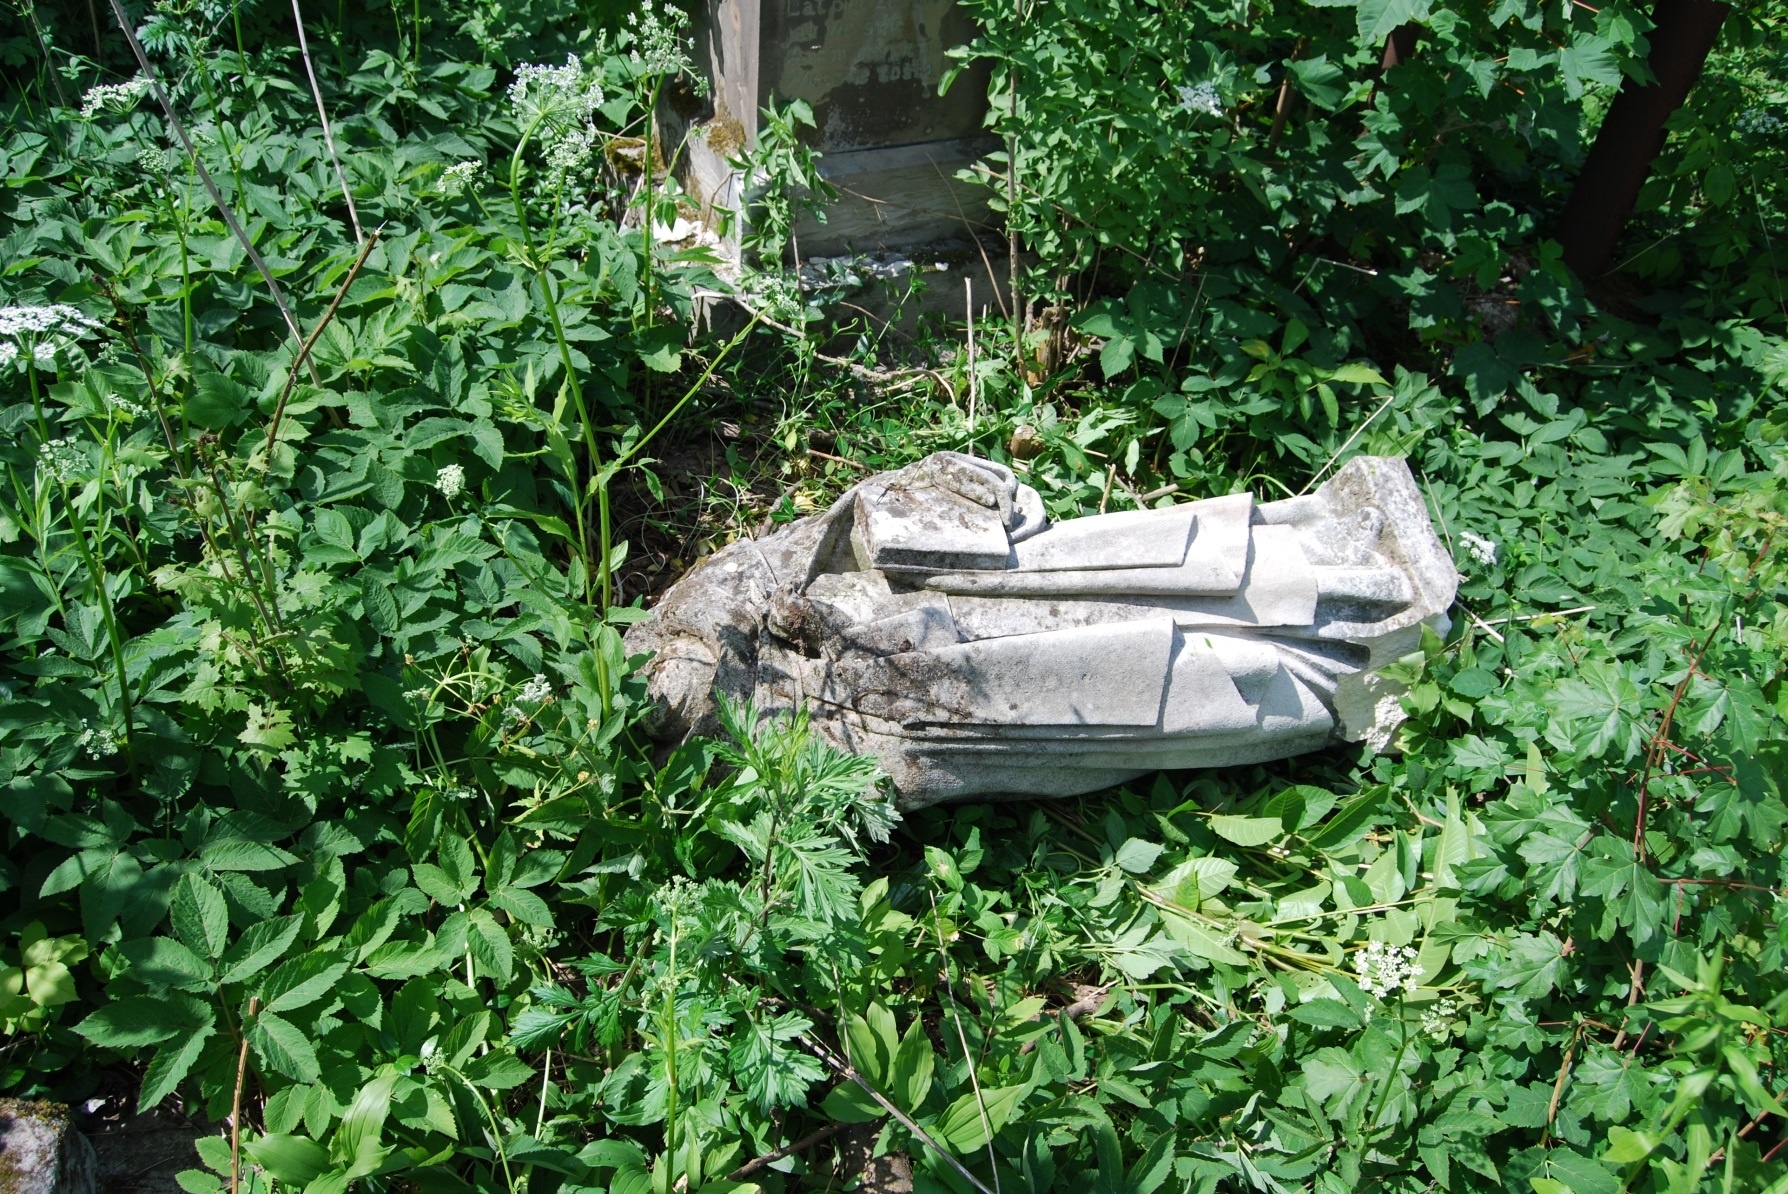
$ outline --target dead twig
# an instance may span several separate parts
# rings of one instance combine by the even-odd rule
[[[855,1069],[823,1045],[804,1034],[797,1034],[795,1039],[812,1052],[840,1078],[854,1083],[885,1111],[923,1143],[937,1154],[982,1194],[996,1194],[953,1155],[945,1149],[927,1132],[864,1079]]]
[[[231,1169],[230,1186],[231,1194],[238,1194],[240,1174],[240,1136],[242,1095],[245,1083],[247,1058],[249,1047],[247,1031],[245,1027],[242,1032],[233,1097],[231,1119]],[[253,1017],[259,1009],[259,996],[252,996],[248,1004],[247,1011],[249,1017]]]
[[[757,1171],[773,1163],[826,1140],[851,1126],[841,1122],[830,1123],[794,1142],[757,1157],[727,1175],[724,1180],[728,1182],[741,1182]]]
[[[868,473],[874,473],[876,470],[869,466],[853,460],[821,451],[813,448],[807,448],[808,455],[852,467]]]
[[[316,341],[336,314],[348,291],[378,240],[382,225],[363,240],[359,253],[329,306],[311,333],[302,343],[290,370],[269,425],[265,448],[269,467],[281,420],[294,387],[300,364],[309,364],[309,355]]]
[[[292,336],[302,341],[303,334],[285,297],[266,262],[224,198],[190,138],[134,32],[120,0],[109,0],[116,21],[165,115],[229,230],[244,247],[246,254],[261,274]],[[313,368],[311,374],[313,382],[321,383]]]
[[[357,244],[365,240],[349,185],[333,138],[331,126],[324,104],[309,50],[298,1],[292,0],[292,8],[299,46],[326,143],[347,207],[350,221]]]

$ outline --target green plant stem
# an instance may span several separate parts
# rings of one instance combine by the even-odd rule
[[[573,400],[597,493],[599,528],[598,588],[591,589],[585,509],[587,496],[576,475],[569,477],[578,542],[575,551],[585,561],[585,600],[605,611],[612,595],[609,565],[611,527],[607,488],[602,476],[602,454],[598,438],[573,361],[558,308],[549,268],[538,253],[521,196],[520,184],[525,148],[544,121],[538,116],[521,135],[511,158],[509,186],[514,213],[526,248],[529,266],[537,275],[566,376],[566,387]],[[605,663],[598,657],[605,691],[608,687]]]
[[[106,573],[97,561],[87,540],[86,526],[76,509],[66,483],[58,482],[79,552],[97,589],[102,614],[118,675],[119,694],[124,722],[127,760],[134,778],[137,767],[134,732],[134,705],[131,697],[123,650],[123,641],[106,581]]]
[[[476,1086],[457,1068],[446,1066],[442,1070],[458,1079],[472,1095],[484,1113],[491,1130],[492,1144],[499,1158],[510,1194],[518,1194],[518,1189],[503,1142],[503,1134],[490,1104]]]

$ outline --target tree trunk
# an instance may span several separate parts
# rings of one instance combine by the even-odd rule
[[[1411,58],[1415,52],[1421,29],[1420,25],[1410,22],[1399,26],[1387,36],[1381,59],[1380,70],[1381,74]]]
[[[1647,36],[1651,47],[1648,63],[1657,83],[1642,86],[1626,78],[1603,123],[1559,221],[1556,235],[1564,250],[1564,260],[1581,279],[1590,280],[1605,272],[1655,159],[1665,143],[1667,119],[1681,106],[1701,71],[1730,6],[1720,0],[1657,0],[1653,13],[1656,28]]]

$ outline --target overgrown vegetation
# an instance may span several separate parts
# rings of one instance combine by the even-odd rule
[[[1613,86],[1643,66],[1645,15],[1630,5],[1156,4],[971,5],[996,64],[989,118],[1011,148],[983,173],[1029,255],[1018,291],[1033,313],[979,330],[977,449],[1020,464],[1058,516],[1242,489],[1295,491],[1348,452],[1407,454],[1465,576],[1453,632],[1397,665],[1411,689],[1400,755],[1338,750],[1270,766],[1160,777],[1085,801],[894,812],[867,766],[733,708],[726,739],[653,756],[621,638],[656,559],[688,563],[703,541],[816,506],[868,468],[968,443],[966,354],[874,324],[789,339],[753,320],[697,331],[698,306],[726,289],[707,254],[662,243],[679,207],[641,114],[688,77],[675,13],[516,0],[301,8],[310,56],[279,5],[126,7],[173,118],[103,8],[23,3],[0,32],[12,79],[0,237],[0,755],[5,761],[0,1080],[10,1092],[171,1111],[216,1126],[184,1188],[684,1191],[829,1186],[840,1126],[910,1157],[925,1190],[1640,1190],[1788,1190],[1788,929],[1783,926],[1788,378],[1781,268],[1784,73],[1772,13],[1740,11],[1671,138],[1617,275],[1585,291],[1544,237]],[[770,191],[747,235],[770,263],[798,214],[810,166],[791,107],[762,167]],[[1415,56],[1381,76],[1382,40],[1406,21],[1424,28]],[[749,281],[746,304],[804,304],[790,281]]]

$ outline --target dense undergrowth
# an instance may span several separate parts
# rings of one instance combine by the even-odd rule
[[[1297,491],[1347,451],[1407,454],[1465,577],[1454,632],[1398,665],[1411,687],[1401,755],[1339,749],[1273,766],[1159,777],[1093,799],[893,813],[866,767],[737,709],[728,739],[653,756],[619,635],[647,583],[625,553],[689,560],[708,539],[815,507],[866,468],[969,442],[965,353],[874,324],[792,340],[747,320],[696,330],[714,262],[656,242],[676,197],[637,183],[655,150],[640,116],[683,70],[673,15],[462,1],[303,12],[337,167],[289,18],[278,6],[125,8],[180,122],[169,121],[103,9],[24,5],[0,32],[11,72],[0,223],[0,756],[5,762],[0,1081],[11,1092],[174,1112],[214,1125],[185,1189],[658,1191],[831,1185],[837,1124],[910,1156],[925,1190],[1401,1189],[1784,1190],[1788,930],[1783,927],[1788,379],[1781,278],[1784,77],[1767,16],[1738,15],[1666,152],[1620,277],[1586,294],[1542,235],[1644,22],[1628,5],[1353,6],[1072,3],[1051,14],[976,4],[997,60],[991,117],[1019,162],[987,176],[1028,249],[1035,326],[983,332],[975,443],[1022,466],[1058,515],[1244,489]],[[1379,80],[1378,43],[1401,20],[1424,22],[1423,53]],[[751,235],[772,259],[798,201],[761,213]],[[750,298],[802,319],[801,296],[771,277]],[[802,155],[787,145],[767,175],[798,179]]]

